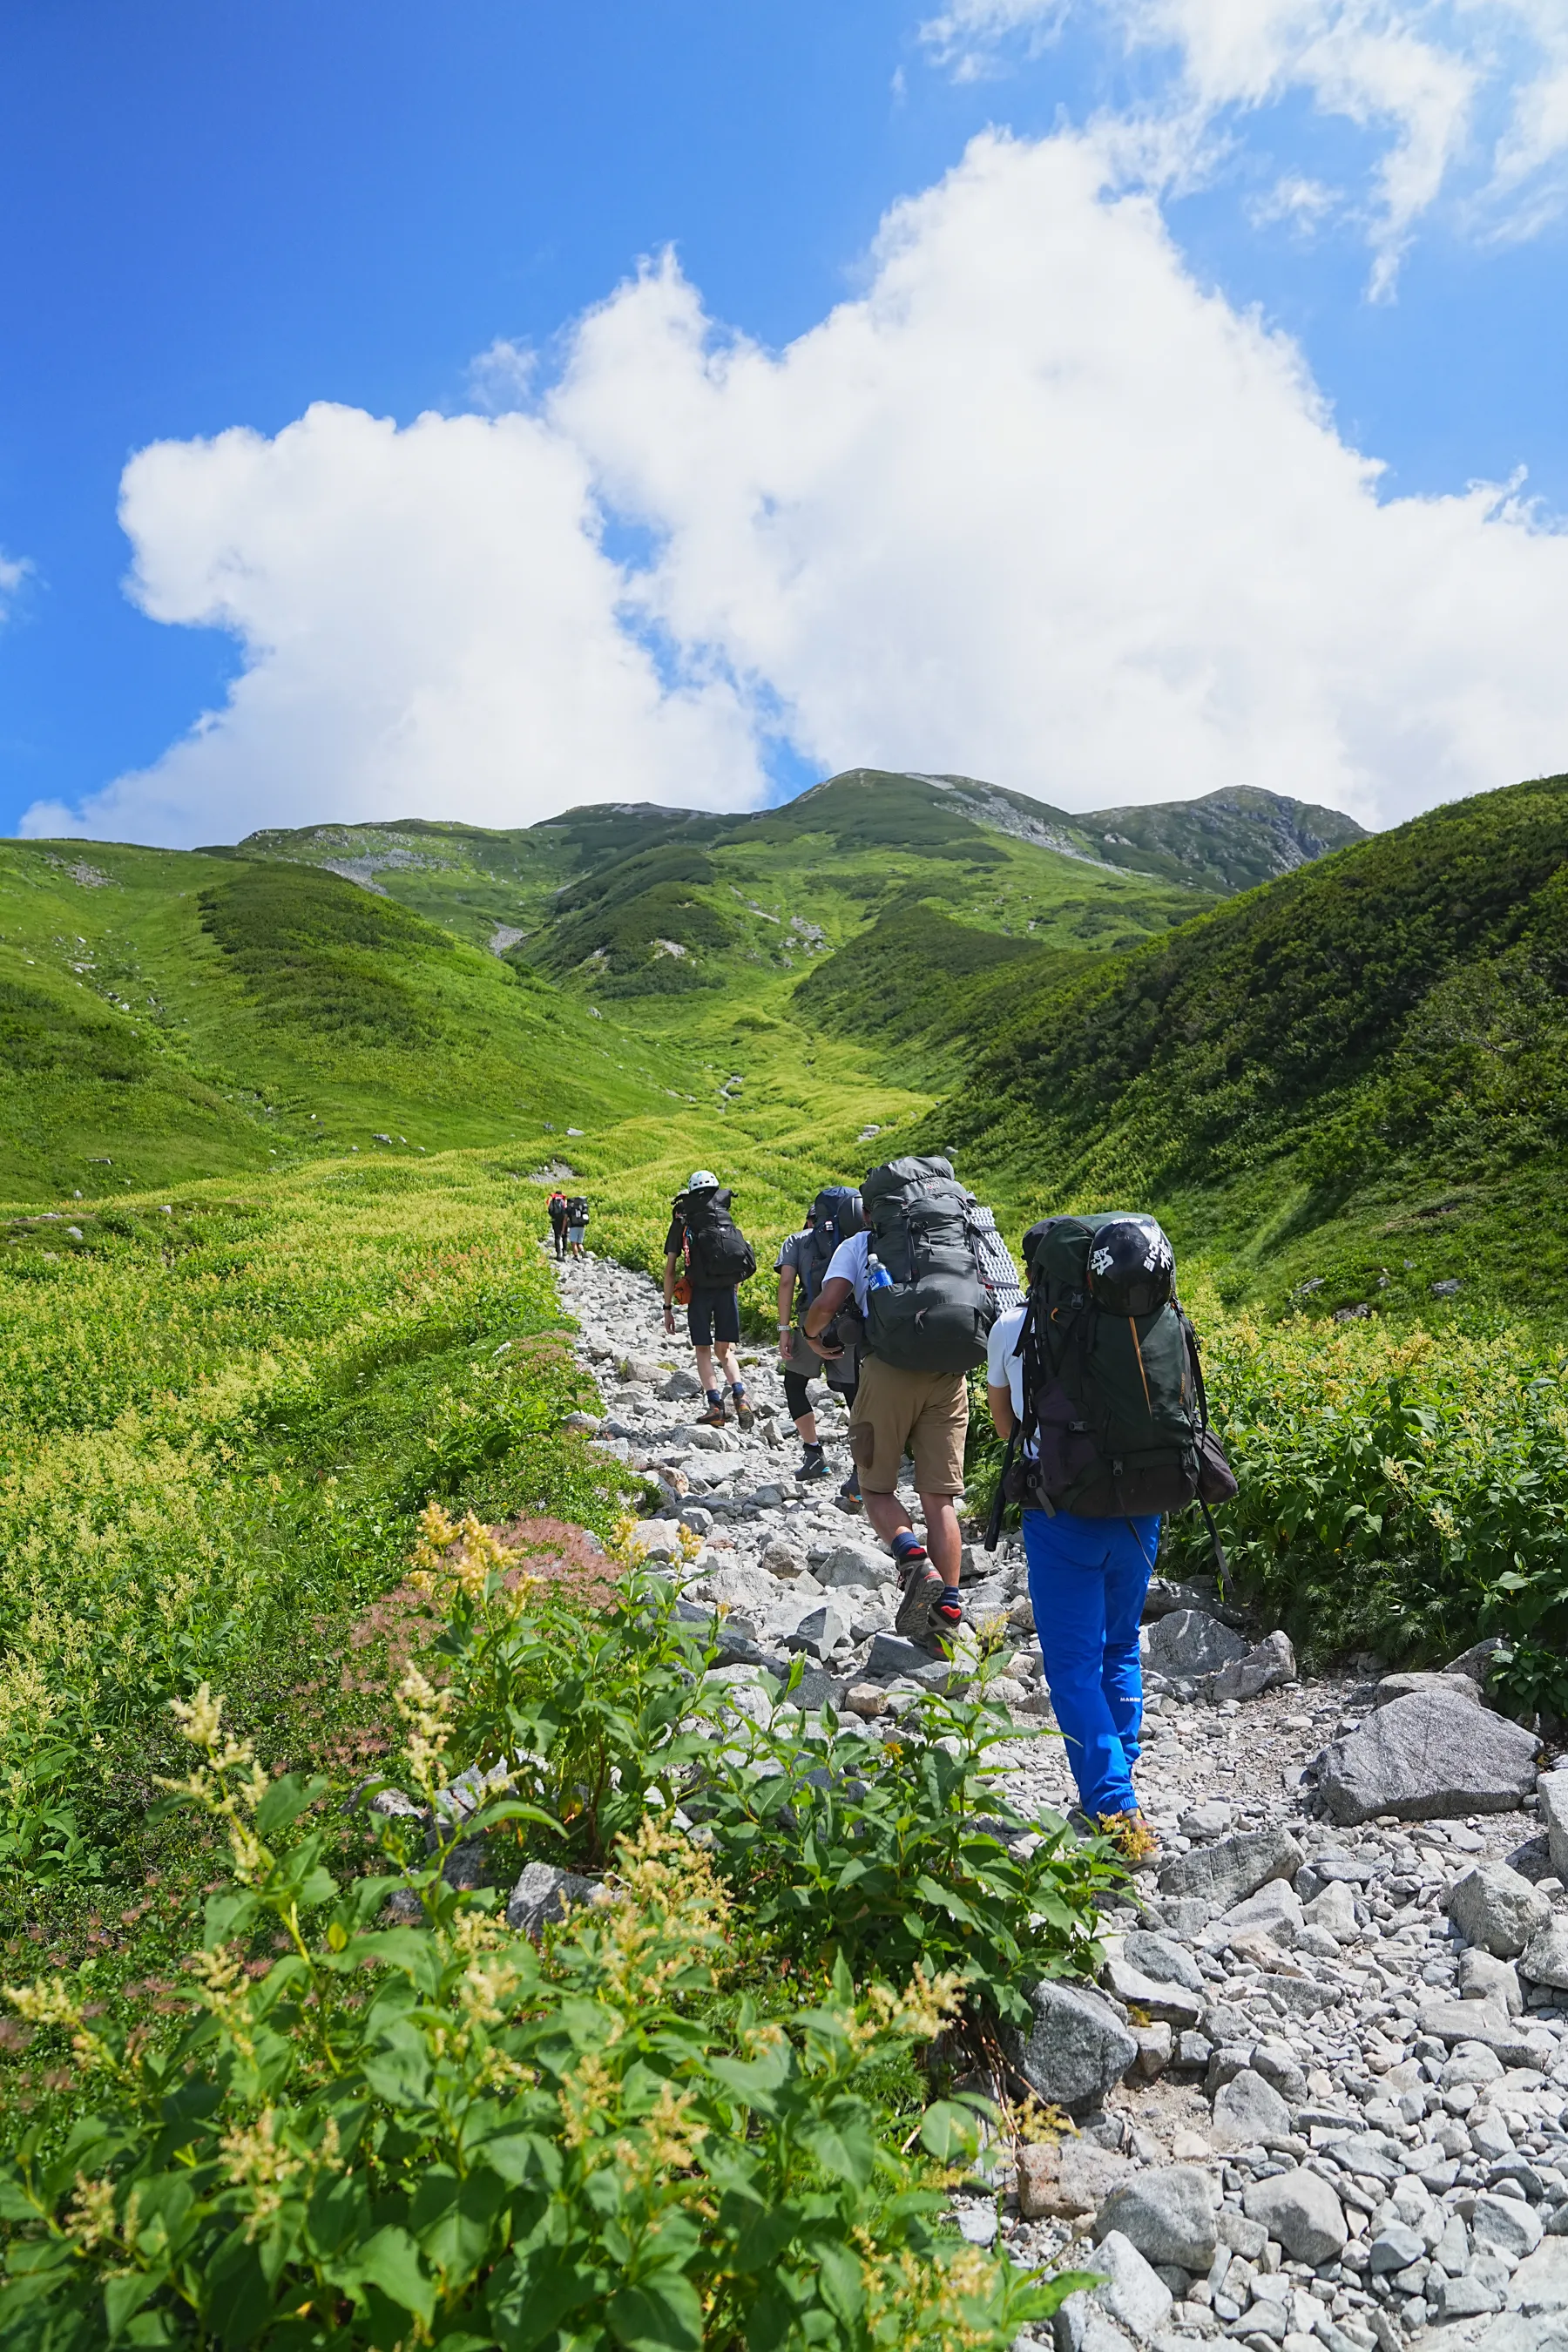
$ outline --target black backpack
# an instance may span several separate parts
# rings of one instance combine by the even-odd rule
[[[812,1207],[813,1225],[802,1236],[797,1254],[801,1294],[797,1316],[801,1320],[817,1297],[831,1258],[842,1242],[863,1230],[866,1221],[860,1194],[851,1187],[827,1185],[819,1192]]]
[[[1171,1247],[1154,1219],[1123,1213],[1043,1219],[1025,1237],[1026,1256],[1035,1276],[1017,1350],[1023,1356],[1023,1464],[1015,1476],[1015,1500],[1097,1518],[1161,1513],[1229,1500],[1238,1489],[1223,1451],[1210,1429],[1196,1336],[1175,1295]]]
[[[675,1205],[685,1230],[688,1270],[693,1279],[707,1287],[731,1287],[747,1279],[756,1271],[755,1253],[730,1214],[731,1190],[721,1189],[678,1196]]]
[[[566,1220],[569,1224],[584,1228],[590,1219],[590,1210],[588,1201],[582,1196],[573,1196],[567,1202]]]
[[[911,1370],[960,1373],[985,1360],[987,1336],[997,1309],[981,1270],[978,1250],[977,1202],[955,1179],[950,1161],[936,1156],[901,1158],[870,1171],[861,1187],[871,1251],[877,1260],[868,1289],[866,1344],[872,1354],[892,1366]]]

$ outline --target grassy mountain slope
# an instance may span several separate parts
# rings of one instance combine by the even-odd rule
[[[1568,777],[1523,784],[1438,810],[1231,901],[1162,941],[1068,974],[1042,989],[994,1039],[942,1115],[943,1130],[1005,1178],[1023,1209],[1130,1198],[1157,1202],[1187,1243],[1201,1242],[1231,1260],[1235,1281],[1279,1304],[1310,1282],[1314,1305],[1334,1306],[1424,1297],[1433,1280],[1454,1280],[1525,1308],[1558,1307],[1568,1290],[1561,1153],[1568,1130]]]
[[[651,1050],[610,1039],[583,1007],[404,908],[323,871],[195,854],[120,847],[8,844],[0,852],[0,1192],[16,1199],[101,1193],[269,1165],[323,1150],[436,1150],[487,1139],[520,1124],[599,1125],[647,1111],[669,1098]]]
[[[608,803],[514,832],[424,822],[257,834],[237,848],[182,853],[79,845],[11,845],[0,861],[0,1192],[17,1200],[118,1192],[271,1164],[303,1152],[436,1149],[668,1115],[672,1103],[732,1120],[742,1107],[759,1140],[778,1137],[823,1100],[858,1130],[909,1123],[968,1049],[1005,1009],[1085,961],[1168,935],[1241,875],[1307,854],[1331,820],[1261,793],[1216,810],[1142,812],[1152,872],[1137,870],[1127,843],[1092,844],[1092,825],[968,780],[850,772],[773,811],[735,818]],[[896,1011],[935,974],[950,990],[917,1033]],[[797,983],[833,966],[834,984],[796,997]]]

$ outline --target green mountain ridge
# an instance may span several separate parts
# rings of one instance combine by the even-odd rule
[[[1436,1281],[1531,1312],[1556,1310],[1568,1294],[1568,1249],[1561,1211],[1568,1113],[1568,776],[1533,781],[1436,810],[1209,911],[1164,940],[1063,972],[1006,1008],[942,1113],[942,1133],[1005,1185],[1022,1211],[1125,1198],[1156,1205],[1182,1244],[1201,1245],[1227,1263],[1235,1295],[1352,1311],[1425,1300]],[[954,1007],[931,986],[925,1009],[932,1022],[953,1022]],[[917,1023],[923,1009],[906,987],[902,1018]]]

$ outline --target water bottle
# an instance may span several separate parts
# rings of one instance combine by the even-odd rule
[[[872,1253],[868,1259],[868,1292],[891,1286],[892,1277],[876,1255]]]

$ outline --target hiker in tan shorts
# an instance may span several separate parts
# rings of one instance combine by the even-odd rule
[[[927,1647],[940,1650],[963,1623],[959,1599],[962,1535],[954,1499],[963,1492],[964,1447],[968,1423],[968,1384],[964,1373],[902,1370],[868,1352],[864,1356],[847,1436],[868,1520],[893,1550],[901,1592],[895,1630]],[[869,1236],[864,1230],[844,1242],[835,1255],[804,1327],[807,1338],[828,1361],[838,1350],[820,1338],[853,1297],[864,1317],[870,1279]],[[927,1538],[922,1546],[896,1489],[904,1452],[911,1454]]]

